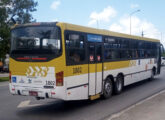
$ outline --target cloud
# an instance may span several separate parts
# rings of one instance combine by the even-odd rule
[[[119,32],[123,30],[122,26],[116,23],[115,23],[110,26],[110,30],[114,31]]]
[[[130,6],[132,9],[137,8],[139,8],[139,5],[137,4],[131,4]]]
[[[144,34],[144,37],[156,38],[160,39],[160,31],[150,22],[146,20],[143,20],[135,16],[134,15],[131,19],[132,23],[131,21],[132,25],[131,26],[132,30],[131,28],[131,33],[134,35],[138,35],[140,36],[143,30]],[[123,33],[130,34],[130,18],[129,16],[125,16],[121,18],[117,23],[112,23],[114,24],[110,25],[109,30]]]
[[[124,15],[115,22],[111,24],[109,23],[112,18],[115,18],[116,14],[117,16],[117,11],[113,8],[111,6],[107,6],[109,7],[103,9],[101,12],[97,12],[95,11],[91,13],[89,17],[90,19],[89,23],[88,21],[88,26],[91,26],[96,24],[98,19],[98,22],[105,23],[103,24],[109,25],[109,30],[118,32],[123,33],[130,34],[130,17],[127,13],[127,15]],[[141,19],[138,17],[134,15],[131,18],[131,31],[132,35],[136,35],[141,36],[143,30],[144,36],[145,37],[160,39],[161,37],[161,33],[155,25],[149,21],[145,19]],[[132,7],[130,8],[136,8],[140,6],[137,4],[133,4],[131,5]],[[165,45],[165,41],[162,40],[161,42]],[[106,29],[106,26],[105,28],[102,29]]]
[[[109,19],[115,17],[117,13],[115,9],[110,6],[107,6],[109,7],[102,9],[104,10],[98,13],[96,12],[95,11],[91,13],[89,19],[90,17],[90,21],[88,23],[89,26],[93,25],[97,23],[97,19],[99,22],[108,22],[111,20]]]
[[[56,19],[51,20],[52,22],[56,22],[60,21],[56,18]]]
[[[50,8],[54,10],[56,10],[61,3],[60,1],[56,1],[56,0],[51,4]]]

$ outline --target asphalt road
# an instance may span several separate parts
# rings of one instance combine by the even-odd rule
[[[142,100],[164,89],[165,89],[165,68],[162,69],[161,75],[157,76],[155,80],[151,81],[145,81],[141,82],[125,87],[124,91],[119,95],[114,96],[109,99],[106,100],[100,99],[93,101],[86,100],[84,101],[75,101],[67,102],[59,100],[49,99],[37,101],[36,99],[32,97],[22,96],[14,96],[10,94],[8,89],[7,82],[2,84],[1,82],[0,85],[0,120],[49,120],[100,120],[104,119],[115,113],[116,113]]]

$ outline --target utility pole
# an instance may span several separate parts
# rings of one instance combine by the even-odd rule
[[[144,31],[142,29],[142,33],[141,36],[144,37]]]
[[[99,29],[99,20],[98,19],[96,20],[97,24],[97,29]]]

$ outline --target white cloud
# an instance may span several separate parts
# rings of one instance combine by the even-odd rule
[[[142,20],[139,18],[135,16],[134,15],[131,19],[132,23],[131,21],[132,25],[131,26],[132,30],[131,28],[131,33],[134,35],[138,35],[140,36],[143,30],[144,32],[144,37],[156,38],[160,39],[160,31],[150,22],[146,20]],[[123,33],[130,34],[130,17],[128,16],[124,16],[126,17],[122,17],[117,23],[113,23],[109,28],[109,30]]]
[[[99,22],[108,22],[111,20],[109,19],[115,17],[117,13],[115,9],[110,6],[107,6],[109,7],[102,9],[104,10],[98,13],[96,12],[95,11],[91,13],[90,17],[90,21],[88,23],[89,26],[93,25],[97,23],[97,19]]]
[[[51,4],[50,8],[54,10],[56,10],[61,3],[60,1],[56,1],[56,0]]]
[[[117,21],[110,25],[109,23],[108,22],[117,15],[117,11],[113,8],[111,6],[107,6],[109,7],[105,8],[100,12],[92,12],[90,15],[90,21],[88,23],[89,26],[95,25],[97,23],[97,19],[99,23],[108,24],[109,24],[109,30],[123,33],[130,34],[130,17],[129,15],[125,15],[122,17]],[[144,19],[140,19],[140,18],[136,16],[132,16],[131,19],[131,31],[132,35],[136,35],[141,36],[143,30],[144,36],[145,37],[160,39],[161,37],[161,32],[157,29],[155,25],[149,21]],[[132,8],[136,8],[140,6],[137,4],[131,4]],[[162,40],[161,42],[165,44],[165,41]]]
[[[115,23],[110,26],[110,30],[116,31],[119,32],[117,31],[122,31],[123,29],[121,25]]]
[[[50,20],[53,22],[58,22],[58,21],[57,17],[56,19]]]
[[[139,8],[139,5],[137,4],[131,4],[130,6],[132,9],[137,8]]]

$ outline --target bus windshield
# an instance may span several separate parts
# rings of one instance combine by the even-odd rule
[[[59,55],[61,51],[61,45],[60,34],[60,30],[58,27],[42,26],[31,26],[27,27],[23,27],[17,28],[12,30],[11,35],[11,54],[50,54]]]

